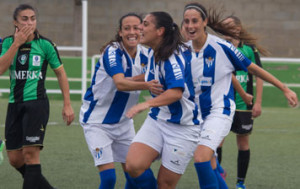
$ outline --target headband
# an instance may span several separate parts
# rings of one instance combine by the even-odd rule
[[[207,16],[201,8],[197,6],[193,5],[187,5],[189,6],[185,7],[184,12],[188,9],[195,9],[199,11],[203,14],[204,18],[208,17]]]

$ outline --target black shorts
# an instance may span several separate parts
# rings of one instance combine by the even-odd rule
[[[246,134],[250,134],[252,130],[253,126],[252,112],[250,111],[246,111],[244,112],[240,111],[236,111],[234,116],[232,125],[231,130],[233,132],[240,135]]]
[[[28,101],[20,103],[9,103],[7,113],[5,125],[5,129],[6,149],[9,150],[15,150],[20,149],[25,146],[38,146],[43,147],[43,144],[46,127],[49,117],[49,102],[47,98],[42,100],[38,100]]]

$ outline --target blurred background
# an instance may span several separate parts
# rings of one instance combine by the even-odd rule
[[[212,6],[225,9],[223,16],[227,16],[233,13],[242,19],[243,24],[250,27],[250,31],[258,35],[261,45],[265,46],[271,53],[271,57],[283,57],[296,58],[300,57],[300,38],[299,34],[300,28],[300,1],[298,0],[211,0],[196,1],[208,8]],[[81,45],[81,27],[82,5],[81,0],[1,0],[0,5],[0,20],[1,18],[0,36],[3,37],[10,35],[14,32],[12,14],[17,5],[21,3],[28,3],[34,6],[38,11],[38,28],[41,34],[50,39],[59,46],[77,46]],[[88,56],[99,53],[99,49],[107,42],[113,38],[116,32],[119,18],[128,12],[145,13],[153,11],[165,11],[171,14],[177,24],[181,23],[184,5],[192,1],[184,0],[88,0]],[[60,52],[61,55],[82,55],[78,52]]]

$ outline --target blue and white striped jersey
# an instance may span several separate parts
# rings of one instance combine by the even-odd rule
[[[216,36],[208,34],[207,40],[201,50],[197,53],[193,50],[192,41],[187,42],[186,45],[190,47],[192,50],[184,49],[184,53],[187,64],[185,71],[187,82],[191,94],[191,99],[195,98],[195,101],[200,107],[201,114],[203,119],[210,114],[213,113],[229,115],[233,111],[235,111],[234,92],[232,84],[232,72],[236,70],[242,70],[247,71],[247,68],[252,62],[241,53],[230,43]]]
[[[156,120],[158,119],[177,124],[186,125],[199,125],[201,120],[201,115],[197,112],[199,112],[198,107],[193,101],[188,99],[190,95],[185,82],[184,73],[184,68],[185,60],[181,53],[174,53],[165,61],[155,62],[153,52],[152,50],[149,54],[149,59],[145,76],[145,80],[148,81],[155,79],[159,81],[159,83],[163,85],[163,89],[165,90],[173,88],[182,88],[183,94],[182,98],[178,101],[166,106],[154,107],[149,111],[149,116]],[[152,94],[153,98],[156,96]]]
[[[84,97],[80,112],[80,117],[79,119],[81,123],[93,123],[112,124],[121,122],[126,119],[128,119],[125,115],[130,108],[138,102],[140,91],[118,91],[115,85],[112,77],[116,74],[120,73],[124,73],[125,77],[131,77],[145,73],[145,66],[148,61],[147,55],[148,53],[148,49],[139,45],[137,47],[137,53],[135,59],[132,59],[126,51],[122,44],[116,42],[106,48],[95,67],[95,72],[93,76],[91,85],[88,89]]]

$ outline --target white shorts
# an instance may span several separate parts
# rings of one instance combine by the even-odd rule
[[[200,130],[200,126],[194,125],[180,125],[167,122],[160,120],[155,120],[148,116],[143,125],[137,134],[133,141],[145,144],[149,146],[155,150],[161,155],[162,165],[173,172],[179,174],[183,174],[189,162],[193,156],[195,150],[197,146],[199,139]]]
[[[217,148],[225,137],[229,134],[231,128],[232,122],[232,116],[234,115],[229,116],[225,115],[218,115],[210,114],[205,118],[204,122],[202,122],[201,126],[200,139],[198,143],[198,145],[202,145],[206,146],[210,148],[215,152]]]
[[[133,120],[129,120],[124,122],[115,124],[89,124],[81,123],[84,131],[84,135],[89,149],[94,159],[95,166],[101,165],[114,162],[118,162],[125,163],[129,147],[135,135],[134,125],[133,124]]]

